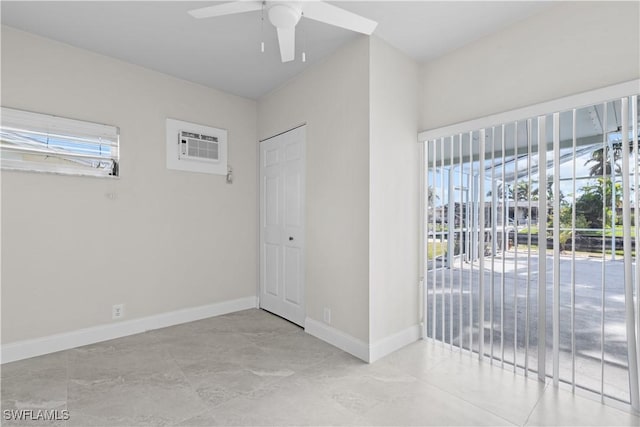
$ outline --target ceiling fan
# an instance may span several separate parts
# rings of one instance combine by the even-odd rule
[[[292,61],[295,56],[295,28],[301,17],[307,18],[368,35],[372,34],[378,23],[356,14],[322,1],[279,1],[241,0],[192,10],[187,13],[196,18],[205,18],[263,10],[267,11],[269,20],[276,28],[282,62]]]

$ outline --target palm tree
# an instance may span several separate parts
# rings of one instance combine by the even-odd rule
[[[590,159],[585,162],[585,166],[591,164],[589,171],[590,176],[601,176],[605,175],[611,176],[611,167],[610,150],[607,150],[607,155],[605,156],[604,152],[604,148],[600,148],[593,151]],[[620,168],[617,164],[617,158],[614,162],[616,167],[615,169],[616,173],[620,173]]]
[[[604,147],[598,149],[593,151],[591,158],[586,161],[585,165],[593,163],[589,172],[592,177],[605,175],[612,176],[612,154],[613,156],[614,173],[618,175],[622,173],[621,167],[618,163],[622,156],[622,142],[615,142],[611,144],[611,149],[606,150],[606,157]],[[629,147],[629,152],[633,153],[633,146],[630,140]]]
[[[516,197],[518,201],[537,200],[537,190],[533,190],[531,189],[528,181],[519,181],[516,188]]]
[[[501,199],[503,196],[503,192],[506,199],[512,199],[513,197],[513,190],[510,184],[503,185],[505,184],[501,183],[499,185],[498,183],[496,190],[496,194],[497,198]],[[492,190],[489,190],[486,195],[487,197],[491,197],[493,193]]]

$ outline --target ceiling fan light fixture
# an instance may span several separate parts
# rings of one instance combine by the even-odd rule
[[[260,50],[264,53],[264,13],[266,8],[270,22],[276,29],[282,63],[295,60],[296,26],[303,16],[311,20],[369,35],[373,33],[377,24],[376,22],[321,0],[308,1],[298,0],[239,0],[192,10],[187,13],[196,18],[205,18],[257,11],[261,11],[261,41]],[[302,61],[306,62],[306,53],[303,47]]]
[[[270,22],[277,28],[292,28],[296,26],[302,15],[301,9],[292,4],[284,3],[278,3],[273,5],[269,8],[268,15]]]

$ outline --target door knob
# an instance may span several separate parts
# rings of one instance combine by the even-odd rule
[[[289,241],[293,241],[294,239],[294,238],[290,236],[289,239]]]

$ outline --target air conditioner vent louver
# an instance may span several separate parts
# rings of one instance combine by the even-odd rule
[[[179,158],[181,159],[198,160],[211,162],[215,162],[219,161],[219,142],[217,137],[185,131],[180,131],[179,138]]]
[[[168,169],[186,172],[193,172],[228,176],[228,130],[186,121],[166,118],[166,162]]]

